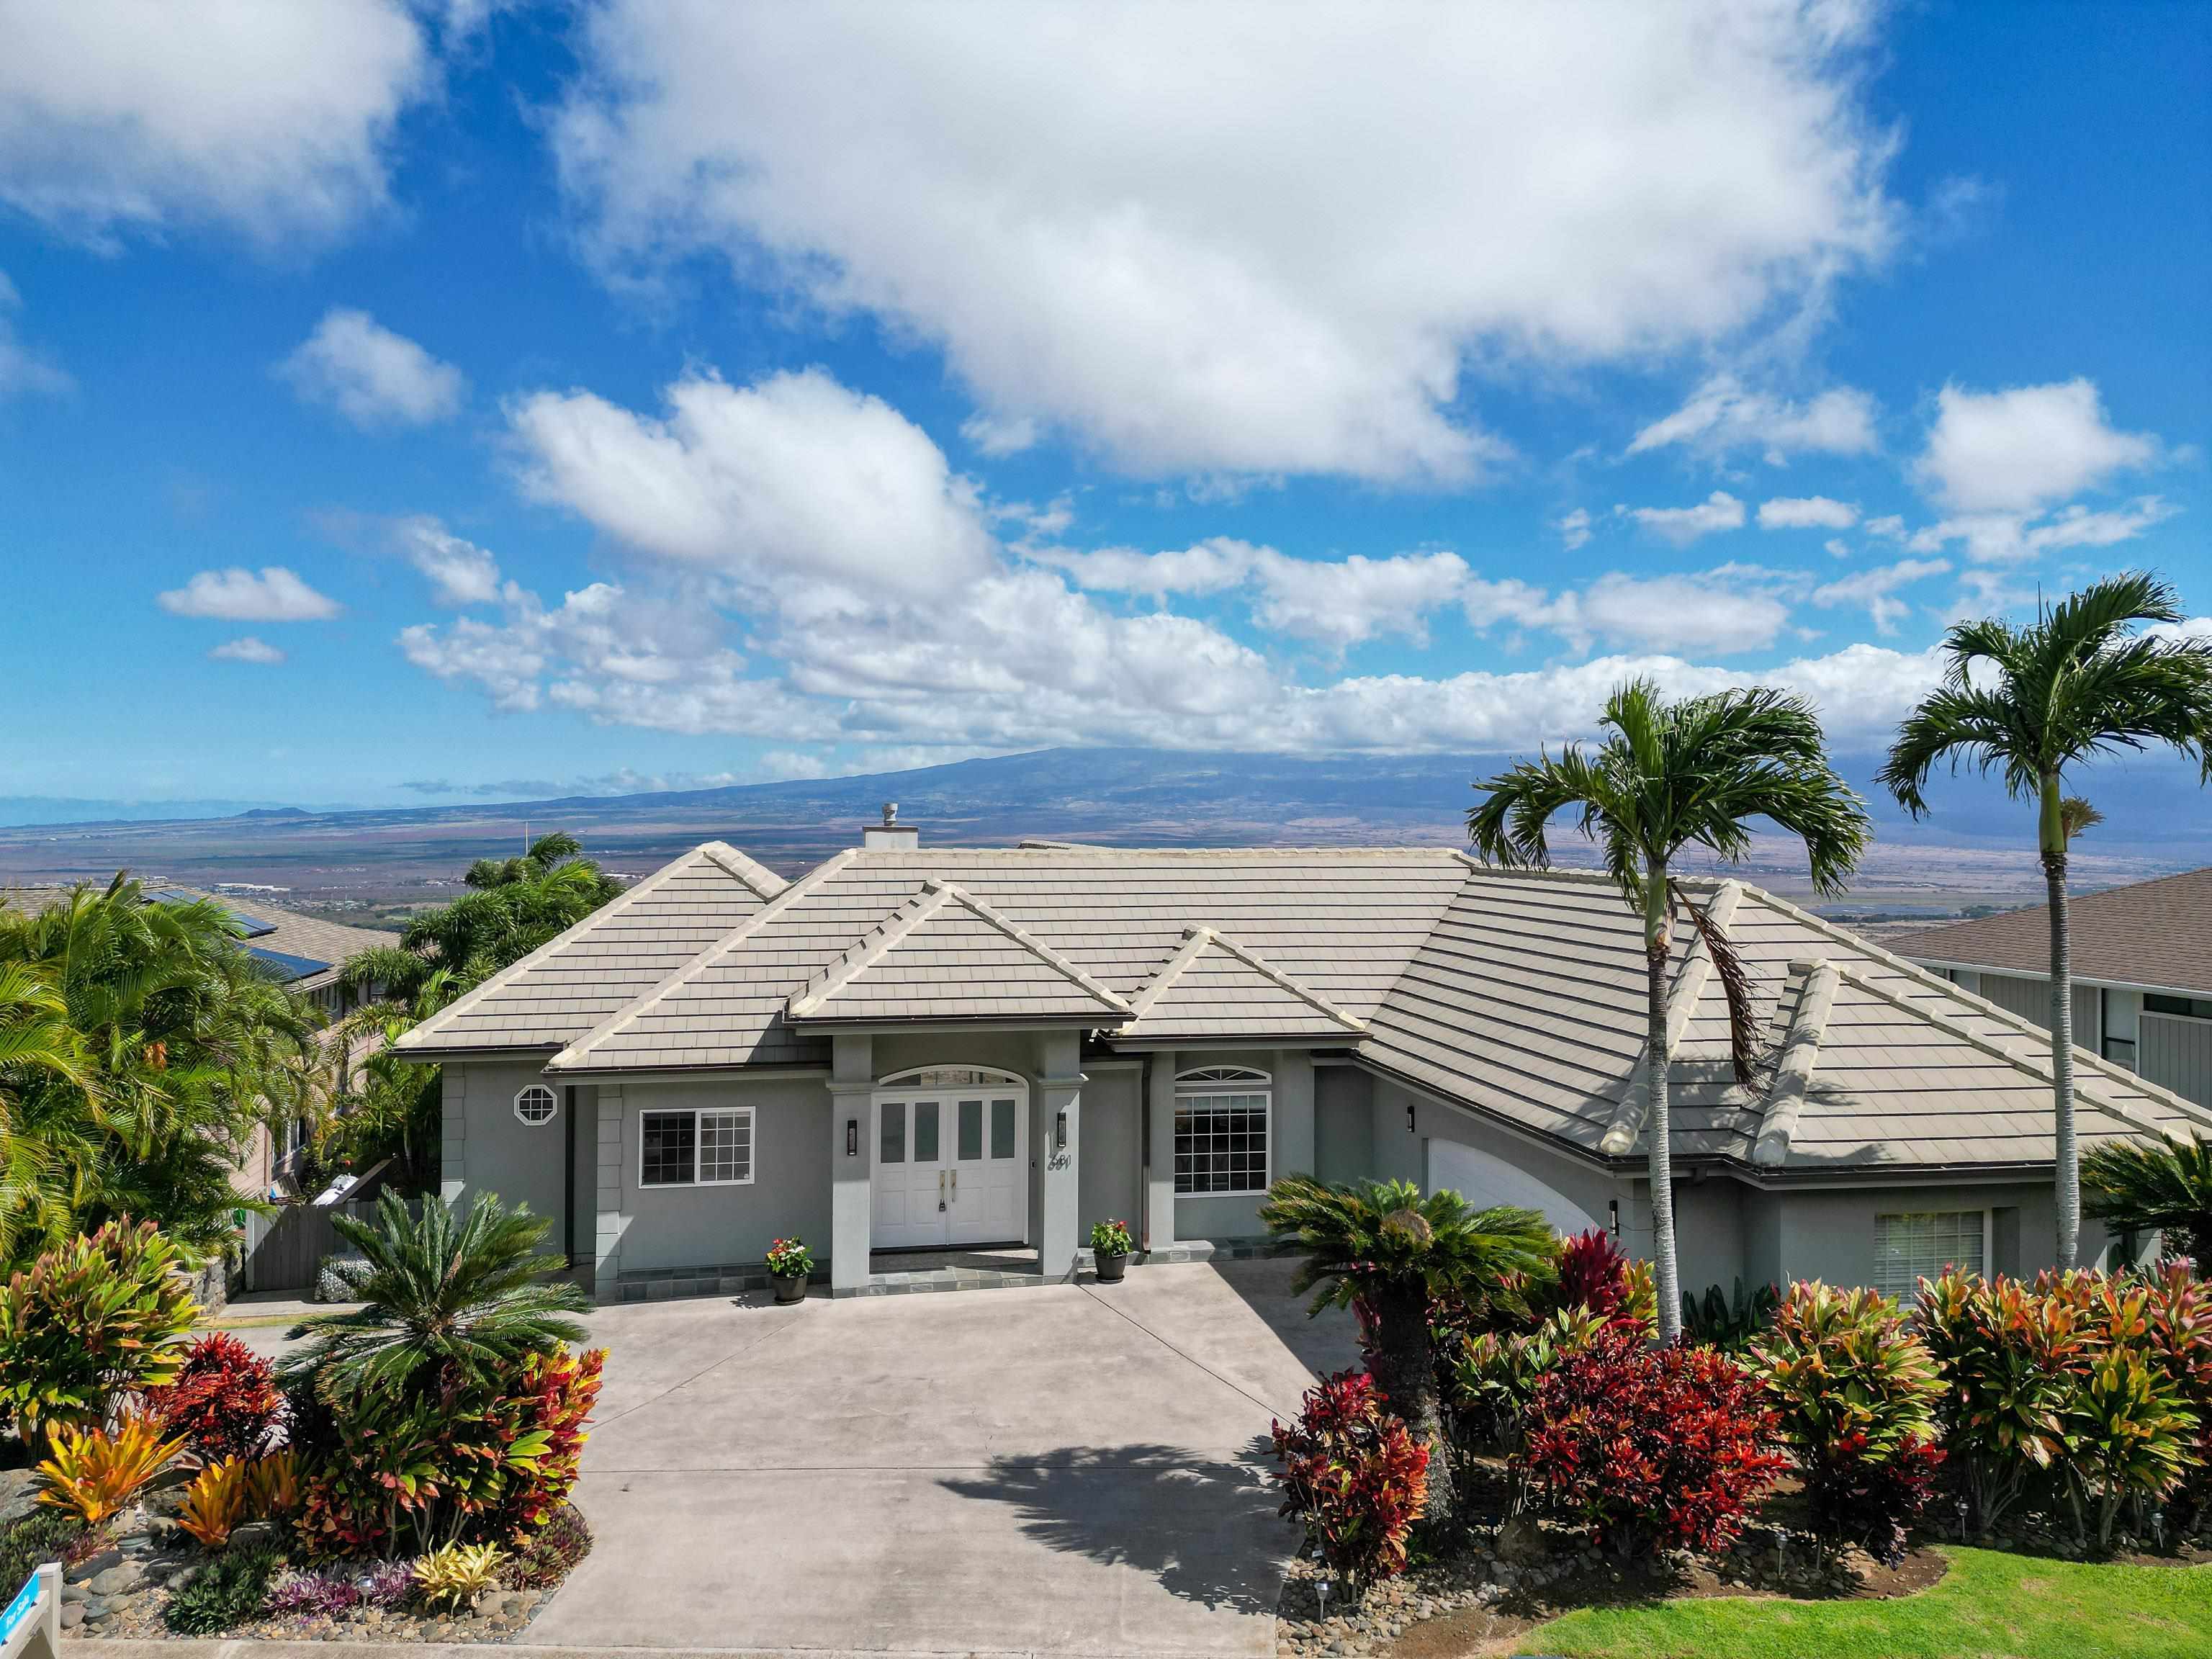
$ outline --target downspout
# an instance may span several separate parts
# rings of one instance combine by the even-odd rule
[[[578,1256],[575,1243],[575,1212],[576,1086],[568,1085],[563,1091],[563,1115],[565,1121],[564,1152],[563,1254],[570,1267],[575,1267]]]

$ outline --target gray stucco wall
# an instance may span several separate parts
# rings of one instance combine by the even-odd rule
[[[542,1075],[542,1057],[520,1061],[448,1063],[441,1070],[446,1123],[441,1190],[449,1203],[466,1204],[482,1191],[495,1194],[510,1206],[526,1203],[534,1213],[553,1219],[552,1249],[565,1248],[564,1164],[568,1145],[565,1101],[552,1120],[534,1126],[521,1122],[513,1110],[514,1097],[523,1087],[548,1082]]]
[[[830,1232],[830,1096],[821,1079],[795,1079],[633,1082],[600,1091],[599,1120],[618,1124],[623,1224],[618,1267],[624,1273],[679,1267],[757,1263],[778,1237],[800,1237],[826,1259]],[[750,1184],[687,1187],[640,1186],[640,1115],[647,1110],[748,1105],[753,1107],[754,1177]]]
[[[1373,1080],[1370,1074],[1348,1065],[1327,1065],[1316,1067],[1316,1174],[1322,1180],[1335,1183],[1353,1182],[1369,1176],[1373,1139],[1372,1118]]]
[[[1089,1079],[1083,1090],[1080,1117],[1079,1243],[1087,1249],[1090,1226],[1103,1220],[1121,1219],[1137,1231],[1141,1152],[1140,1069],[1135,1065],[1085,1068]]]
[[[2055,1198],[2050,1182],[2032,1183],[1931,1185],[1748,1194],[1748,1209],[1762,1218],[1747,1231],[1747,1277],[1783,1284],[1802,1278],[1820,1278],[1833,1285],[1870,1285],[1875,1271],[1875,1218],[1884,1214],[1988,1209],[1993,1212],[1990,1270],[2027,1277],[2055,1264]],[[2081,1253],[2085,1262],[2097,1261],[2110,1242],[2097,1223],[2084,1222]]]

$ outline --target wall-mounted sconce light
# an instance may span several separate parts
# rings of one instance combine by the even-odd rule
[[[1617,1240],[1620,1236],[1620,1206],[1619,1200],[1608,1200],[1609,1222],[1609,1230],[1612,1237]]]
[[[1065,1152],[1067,1145],[1068,1127],[1068,1115],[1065,1108],[1058,1109],[1055,1115],[1054,1136],[1054,1151]]]
[[[1413,1103],[1408,1103],[1406,1110],[1407,1131],[1409,1134],[1417,1133],[1417,1120],[1416,1109]]]
[[[848,1118],[846,1126],[846,1155],[851,1158],[858,1155],[858,1121],[856,1118]]]

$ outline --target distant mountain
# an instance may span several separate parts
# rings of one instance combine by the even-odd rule
[[[0,881],[103,878],[121,866],[193,882],[266,881],[307,892],[391,899],[447,885],[475,857],[520,849],[527,837],[560,828],[576,835],[608,868],[635,876],[705,838],[727,839],[776,867],[793,872],[857,840],[890,800],[929,844],[1005,845],[1030,836],[1137,845],[1462,843],[1472,782],[1505,764],[1504,756],[1321,757],[1060,749],[890,773],[608,797],[328,811],[228,803],[229,815],[192,821],[42,822],[36,829],[0,830]],[[1845,756],[1838,766],[1868,796],[1881,844],[1864,884],[1942,891],[2008,890],[2033,878],[2033,812],[1977,776],[1939,780],[1930,817],[1914,824],[1871,785],[1876,758]],[[2212,861],[2211,802],[2185,768],[2139,761],[2100,765],[2086,781],[2108,820],[2081,843],[2085,885]],[[1765,842],[1751,866],[1754,878],[1788,887],[1802,861],[1778,836]],[[1576,857],[1572,834],[1561,834],[1562,856]]]
[[[36,796],[0,796],[0,827],[97,823],[164,821],[220,817],[268,811],[264,804],[225,799],[191,799],[140,802]]]

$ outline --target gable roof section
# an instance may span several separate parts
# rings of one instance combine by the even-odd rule
[[[581,1035],[763,908],[788,887],[783,878],[724,842],[708,842],[672,861],[402,1036],[397,1048],[429,1059],[441,1054],[558,1048]]]
[[[1743,887],[1729,929],[1753,981],[1756,1016],[1778,1069],[1757,1093],[1734,1083],[1724,994],[1717,975],[1692,973],[1695,930],[1676,928],[1675,984],[1684,991],[1668,1081],[1674,1154],[1720,1157],[1798,1172],[1873,1167],[1929,1168],[2048,1163],[2052,1149],[2049,1036],[2039,1028],[1778,897]],[[1370,1024],[1358,1055],[1389,1075],[1599,1154],[1636,1085],[1646,1024],[1641,926],[1602,877],[1571,872],[1508,872],[1474,866],[1449,911]],[[2100,1058],[2076,1050],[2078,1121],[2086,1143],[2150,1128],[2172,1134],[2212,1121],[2212,1115]],[[1820,963],[1835,974],[1826,1012],[1802,1008]],[[1793,1053],[1804,1066],[1802,1085],[1788,1085]]]
[[[1182,945],[1127,1006],[1135,1018],[1115,1032],[1120,1039],[1149,1041],[1178,1037],[1202,1039],[1271,1035],[1303,1036],[1364,1034],[1365,1024],[1209,926],[1187,928]]]
[[[787,1012],[793,1020],[872,1022],[927,1020],[1084,1019],[1094,1024],[1119,1024],[1130,1015],[1130,1005],[1079,967],[956,884],[931,878],[923,882],[921,891],[879,927],[816,974],[788,1002]]]
[[[861,849],[842,854],[792,888],[753,926],[673,973],[643,1005],[562,1052],[554,1068],[573,1074],[615,1074],[659,1068],[824,1064],[827,1040],[790,1016],[790,999],[934,881],[951,885],[1126,1003],[1145,986],[1201,916],[1308,992],[1358,1019],[1378,1006],[1460,887],[1465,864],[1443,848],[1120,849],[1073,846],[1020,848]],[[1120,1009],[1098,1014],[1094,1023],[1111,1028],[1128,1017]]]
[[[2069,898],[2069,947],[2075,975],[2083,979],[2212,996],[2212,866]],[[2044,978],[2050,973],[2049,906],[2038,906],[1911,933],[1899,942],[1913,958]]]

